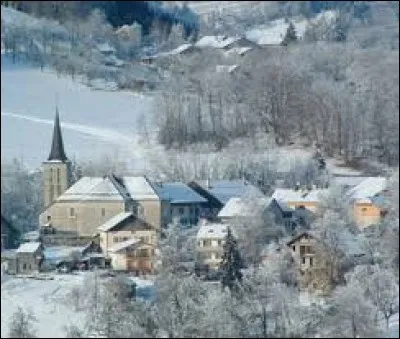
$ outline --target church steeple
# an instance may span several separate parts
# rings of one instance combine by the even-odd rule
[[[63,143],[59,118],[58,108],[56,108],[56,112],[51,150],[47,161],[43,162],[43,166],[44,172],[43,171],[44,187],[44,206],[47,207],[54,202],[54,200],[69,188],[71,181],[71,164],[65,153]]]
[[[53,136],[51,149],[50,154],[48,158],[48,161],[53,160],[59,160],[63,162],[67,161],[68,160],[65,153],[64,149],[62,136],[60,124],[59,120],[59,116],[58,107],[56,107],[56,112],[54,124]]]

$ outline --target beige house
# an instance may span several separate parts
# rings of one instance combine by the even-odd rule
[[[122,212],[106,222],[98,228],[100,242],[100,246],[104,254],[111,259],[111,265],[114,269],[121,270],[134,270],[140,272],[153,272],[155,267],[155,249],[157,245],[157,231],[150,225],[144,221],[138,218],[132,212]]]
[[[223,247],[227,233],[228,225],[224,224],[211,223],[201,225],[197,234],[196,238],[197,244],[196,243],[197,260],[198,264],[206,266],[212,269],[217,269],[222,261]]]
[[[300,208],[304,208],[314,213],[316,213],[321,200],[329,194],[329,189],[317,189],[315,188],[311,190],[301,188],[295,189],[276,189],[271,198],[279,202],[283,202],[289,207],[293,209]]]
[[[20,245],[16,251],[12,255],[7,258],[7,272],[10,274],[26,274],[37,273],[40,271],[44,256],[43,251],[45,250],[40,242],[28,242]]]
[[[140,274],[153,273],[156,265],[155,257],[155,252],[156,250],[154,245],[146,243],[142,240],[133,236],[126,241],[119,242],[108,248],[108,255],[110,258],[113,269],[118,270],[134,271],[138,275]]]

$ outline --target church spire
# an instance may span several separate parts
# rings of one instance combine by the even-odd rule
[[[53,134],[52,145],[50,153],[48,160],[58,160],[63,161],[63,162],[67,160],[64,149],[61,131],[59,119],[59,116],[58,107],[56,107],[56,113],[55,117]]]

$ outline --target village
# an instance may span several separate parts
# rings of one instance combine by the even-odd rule
[[[182,230],[196,228],[196,261],[185,266],[199,274],[215,280],[222,257],[224,243],[228,229],[237,234],[235,227],[238,223],[245,224],[255,219],[260,220],[261,226],[268,233],[267,223],[272,221],[277,227],[267,235],[268,241],[261,253],[261,261],[274,260],[274,254],[289,248],[298,267],[299,288],[314,292],[326,289],[326,285],[321,278],[331,267],[324,262],[324,245],[309,227],[317,214],[318,210],[329,195],[329,187],[310,187],[276,188],[272,196],[267,197],[254,185],[245,180],[206,180],[186,183],[178,182],[156,182],[145,176],[129,177],[120,177],[111,172],[101,177],[83,177],[71,185],[70,162],[65,154],[58,110],[55,119],[50,155],[43,163],[44,177],[44,210],[39,216],[40,229],[18,236],[11,223],[1,216],[1,251],[2,273],[23,277],[38,277],[49,272],[67,273],[77,270],[101,269],[151,279],[162,265],[158,244],[165,231],[173,224]],[[388,179],[383,177],[335,176],[332,185],[344,191],[343,201],[348,207],[349,216],[360,230],[360,236],[374,236],[374,228],[386,215],[385,202],[391,193],[388,189]],[[359,260],[366,254],[356,242],[352,248],[352,255]],[[324,169],[324,160],[319,156],[316,161]]]

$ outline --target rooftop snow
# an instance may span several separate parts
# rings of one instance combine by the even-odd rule
[[[225,72],[230,73],[234,71],[238,66],[239,65],[216,65],[216,72]]]
[[[224,48],[238,40],[239,38],[235,37],[231,37],[217,36],[205,36],[203,37],[197,41],[195,45],[198,47],[207,47],[220,48]]]
[[[57,201],[74,200],[124,200],[120,193],[115,186],[108,177],[103,178],[99,177],[84,177],[82,178],[66,191],[57,199]]]
[[[325,189],[317,189],[309,191],[305,191],[300,189],[296,191],[297,190],[291,189],[276,189],[272,196],[272,198],[278,201],[291,202],[318,202],[324,196],[329,195],[329,190]]]
[[[229,199],[229,200],[219,213],[217,217],[224,218],[228,218],[238,216],[246,217],[250,217],[261,211],[261,212],[269,206],[270,200],[269,198],[264,198],[248,199],[238,198],[234,197]]]
[[[40,248],[41,244],[40,242],[28,242],[20,245],[16,251],[18,253],[33,253],[37,251]]]
[[[193,203],[203,203],[208,201],[184,183],[178,182],[172,182],[170,183],[163,183],[160,185],[155,185],[156,190],[159,191],[163,198],[170,201],[170,203],[174,204]]]
[[[191,47],[193,47],[193,44],[183,44],[168,52],[159,53],[157,56],[163,56],[176,55],[181,53],[185,51]]]
[[[136,177],[123,177],[123,181],[125,186],[127,190],[130,194],[133,199],[140,200],[159,200],[159,197],[146,177],[142,176]]]
[[[215,223],[211,224],[208,224],[200,226],[200,227],[197,234],[197,239],[206,239],[210,238],[223,239],[227,235],[227,231],[228,225],[224,224],[220,224]]]
[[[372,177],[354,176],[338,176],[333,178],[332,183],[333,185],[344,186],[353,186],[353,187],[359,184],[363,181]]]
[[[97,45],[98,50],[102,53],[115,53],[116,51],[116,49],[108,44],[109,43],[105,43]]]
[[[129,217],[133,215],[131,212],[122,212],[113,217],[107,221],[102,225],[97,228],[100,231],[108,231],[110,230]]]
[[[209,181],[209,189],[206,181],[197,181],[202,187],[208,191],[224,204],[227,203],[230,198],[235,197],[254,196],[265,197],[260,190],[251,184],[243,181],[244,180],[231,180],[233,181],[225,180],[217,180],[213,181]]]
[[[250,50],[252,50],[252,48],[250,47],[235,47],[230,49],[227,51],[223,53],[228,56],[229,56],[233,54],[243,55]]]
[[[142,241],[141,240],[135,237],[132,237],[131,239],[121,242],[118,243],[108,249],[109,252],[118,252],[127,248],[134,245],[135,245]]]
[[[387,188],[387,181],[385,177],[369,177],[347,192],[346,195],[349,199],[363,199],[370,198],[380,193]]]

